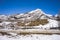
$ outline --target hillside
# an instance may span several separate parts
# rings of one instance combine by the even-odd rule
[[[41,9],[35,9],[37,10],[33,10],[29,12],[25,13],[21,14],[23,13],[19,14],[10,15],[8,16],[4,15],[0,15],[0,28],[8,28],[8,29],[12,28],[13,29],[19,27],[25,27],[23,28],[28,27],[30,28],[31,27],[37,28],[48,29],[50,29],[52,27],[59,27],[60,20],[59,22],[60,18],[58,15],[54,17],[53,16],[53,15],[48,14],[44,13]]]

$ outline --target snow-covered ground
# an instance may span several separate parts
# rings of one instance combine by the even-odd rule
[[[24,35],[26,36],[22,35],[12,36],[3,35],[5,36],[0,36],[0,40],[60,40],[60,35],[54,35],[56,34],[52,35],[48,35],[36,34],[33,34],[29,35]]]

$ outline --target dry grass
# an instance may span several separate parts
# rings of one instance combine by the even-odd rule
[[[34,21],[30,21],[32,22],[27,26],[37,26],[41,24],[42,25],[44,25],[48,23],[48,20],[46,19],[42,19],[40,20],[38,19]]]
[[[42,25],[44,25],[48,23],[48,20],[46,19],[42,19],[40,20],[38,19],[34,21],[30,21],[32,22],[26,26],[37,26],[41,24]],[[17,25],[20,26],[25,26],[26,23],[24,23],[18,22]]]

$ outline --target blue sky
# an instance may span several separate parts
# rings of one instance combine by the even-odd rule
[[[48,14],[52,14],[53,15],[57,14],[60,9],[60,0],[0,0],[0,14],[5,14],[6,15],[18,13],[23,13],[28,12],[32,10],[34,10],[38,8],[39,8],[43,11]]]

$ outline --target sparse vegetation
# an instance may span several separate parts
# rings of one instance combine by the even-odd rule
[[[44,25],[48,23],[48,20],[46,19],[42,19],[40,20],[38,19],[34,21],[30,21],[32,22],[27,26],[36,26],[42,24],[40,25]]]
[[[48,20],[46,19],[42,19],[40,20],[38,19],[34,21],[30,21],[32,22],[26,26],[36,26],[42,24],[40,25],[44,25],[48,23]],[[20,26],[25,26],[25,23],[18,22],[17,25]]]

